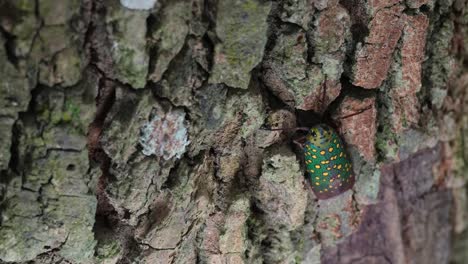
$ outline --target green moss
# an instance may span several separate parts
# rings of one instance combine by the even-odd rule
[[[62,116],[62,121],[67,123],[68,122],[72,121],[72,118],[70,113],[68,112],[64,112]]]
[[[81,110],[80,109],[79,105],[76,104],[70,101],[67,101],[65,105],[65,109],[63,121],[68,122],[73,121],[79,123],[81,122],[80,115]],[[66,115],[66,119],[65,117]]]
[[[96,260],[100,263],[105,261],[106,260],[114,258],[114,257],[118,256],[121,251],[122,250],[118,241],[114,239],[105,239],[107,240],[102,240],[97,244],[96,251]]]
[[[392,159],[397,157],[398,145],[398,137],[391,129],[390,125],[385,123],[381,123],[383,127],[383,131],[379,133],[377,133],[376,140],[376,149],[379,153],[378,160],[382,161],[388,158]]]
[[[122,47],[115,53],[116,61],[116,66],[120,75],[122,80],[127,83],[131,84],[135,88],[142,88],[145,86],[146,82],[147,68],[147,64],[143,63],[144,64],[139,64],[136,60],[138,55],[133,48]]]
[[[54,111],[54,112],[51,113],[50,120],[52,124],[52,125],[56,125],[58,124],[62,121],[63,113]]]
[[[17,8],[24,12],[34,12],[35,8],[35,1],[27,0],[14,0],[16,1],[11,1]]]
[[[258,11],[259,6],[258,2],[257,2],[253,0],[248,0],[241,4],[241,8],[246,11],[253,12],[258,12],[259,10]]]
[[[294,262],[295,260],[295,263],[303,263],[302,260],[303,259],[301,255],[297,254],[295,256]]]

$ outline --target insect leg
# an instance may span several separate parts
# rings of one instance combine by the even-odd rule
[[[303,148],[304,148],[304,143],[302,142],[301,144],[301,141],[305,141],[303,140],[307,137],[305,136],[303,136],[297,139],[293,140],[293,143],[297,145],[298,147]]]

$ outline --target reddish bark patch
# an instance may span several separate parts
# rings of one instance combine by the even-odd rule
[[[203,239],[201,245],[201,250],[207,255],[216,254],[220,254],[219,242],[220,240],[222,226],[224,225],[224,221],[225,215],[219,212],[217,212],[209,217],[206,221],[206,226],[202,234]]]
[[[373,89],[379,87],[386,78],[392,61],[392,55],[398,42],[402,33],[403,23],[401,16],[403,10],[403,6],[395,6],[391,8],[380,10],[375,16],[371,23],[369,36],[366,39],[366,44],[356,53],[356,64],[354,70],[354,77],[353,84],[368,89]]]
[[[394,132],[401,132],[404,125],[409,126],[418,122],[419,118],[419,103],[416,93],[421,89],[422,65],[426,41],[426,31],[429,23],[428,19],[425,15],[411,16],[403,16],[405,24],[403,36],[402,57],[402,85],[397,87],[393,87],[391,91],[391,96],[395,110],[392,119]]]
[[[242,127],[242,115],[241,113],[237,113],[235,118],[232,119],[232,122],[227,123],[223,128],[223,129],[217,132],[216,131],[215,137],[215,141],[214,141],[217,148],[223,149],[228,148],[232,146],[233,142],[236,142],[236,136],[237,138],[239,132]]]
[[[339,124],[339,131],[346,143],[356,147],[361,155],[368,161],[374,160],[375,156],[376,123],[377,112],[375,104],[375,97],[371,97],[363,99],[358,99],[350,96],[346,96],[335,113],[334,118]]]
[[[341,90],[341,86],[340,81],[328,80],[320,87],[312,90],[310,94],[304,98],[304,102],[297,108],[304,110],[312,110],[316,112],[323,113],[332,102],[339,96]]]

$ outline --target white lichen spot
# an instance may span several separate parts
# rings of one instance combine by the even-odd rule
[[[163,158],[167,160],[174,157],[179,158],[181,157],[189,143],[187,129],[185,125],[185,112],[181,110],[174,110],[162,115],[155,114],[152,119],[141,128],[141,134],[139,142],[143,149],[142,150],[143,154],[148,156],[155,155]]]
[[[148,10],[152,8],[154,8],[153,7],[157,1],[158,0],[120,0],[120,3],[125,7],[130,9],[143,10]]]

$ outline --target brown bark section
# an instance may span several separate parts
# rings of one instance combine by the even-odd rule
[[[362,49],[357,52],[357,60],[354,80],[353,84],[368,89],[373,89],[379,87],[386,78],[391,62],[393,52],[402,33],[403,26],[403,22],[401,18],[404,7],[397,5],[391,8],[379,10],[373,19],[369,28],[370,32]]]

